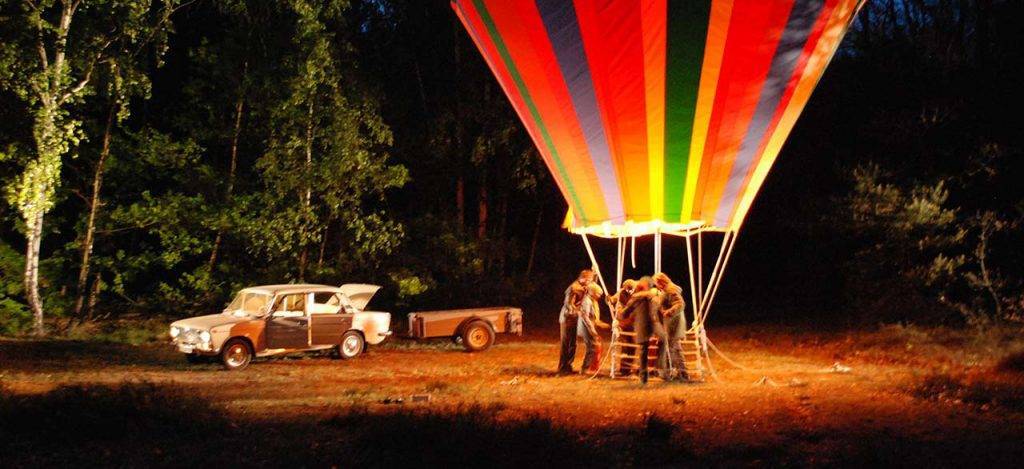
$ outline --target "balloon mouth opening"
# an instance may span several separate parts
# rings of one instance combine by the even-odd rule
[[[574,234],[583,234],[606,238],[615,238],[636,237],[657,234],[687,236],[702,232],[712,231],[717,232],[729,231],[724,228],[707,225],[704,221],[696,220],[684,223],[668,222],[662,220],[630,221],[614,223],[610,221],[586,224],[581,223],[574,218],[570,212],[566,218],[563,228]]]

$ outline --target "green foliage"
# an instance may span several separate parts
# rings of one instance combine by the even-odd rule
[[[872,311],[905,308],[927,308],[928,301],[953,309],[969,322],[977,324],[993,319],[1005,319],[1009,311],[1016,311],[1016,299],[1006,297],[1008,283],[992,266],[990,249],[993,236],[1013,225],[990,210],[969,217],[959,208],[952,206],[945,180],[930,184],[916,183],[904,188],[892,183],[893,175],[883,173],[876,164],[855,167],[851,172],[853,181],[852,190],[841,202],[846,217],[842,224],[857,246],[853,257],[847,264],[848,290],[858,307]],[[896,281],[888,288],[880,288],[880,282]]]
[[[18,300],[23,290],[22,276],[24,269],[24,257],[5,243],[0,242],[0,335],[14,335],[26,332],[31,323],[31,314],[26,305]]]

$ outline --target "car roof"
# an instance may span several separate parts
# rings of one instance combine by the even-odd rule
[[[266,285],[249,287],[241,290],[241,292],[265,294],[269,295],[314,292],[340,293],[344,292],[339,287],[317,284],[276,284],[272,285]]]

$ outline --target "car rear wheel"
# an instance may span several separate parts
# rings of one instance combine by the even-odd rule
[[[251,362],[253,357],[253,353],[250,347],[244,340],[238,339],[230,339],[224,346],[221,353],[221,360],[222,364],[226,370],[240,370],[246,368]]]
[[[348,331],[342,336],[341,341],[338,347],[339,356],[343,359],[351,359],[356,357],[364,351],[365,346],[365,342],[361,334],[357,331]]]
[[[465,328],[462,334],[462,342],[466,350],[470,352],[475,352],[487,350],[493,343],[495,339],[495,334],[490,325],[483,321],[474,321]]]

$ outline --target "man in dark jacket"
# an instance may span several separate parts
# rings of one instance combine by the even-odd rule
[[[648,371],[647,367],[648,359],[647,346],[651,335],[658,337],[660,343],[664,344],[667,339],[666,333],[661,321],[659,312],[660,300],[660,292],[651,288],[652,281],[650,277],[644,277],[638,281],[632,297],[623,310],[622,315],[631,315],[635,318],[636,342],[639,346],[640,370],[641,383],[646,384],[648,380]],[[665,370],[660,370],[664,377]],[[663,353],[659,349],[659,356]]]
[[[685,304],[682,294],[682,290],[678,285],[674,284],[666,274],[659,272],[653,278],[656,287],[662,292],[660,304],[660,313],[668,340],[667,356],[669,363],[659,363],[659,368],[669,370],[664,379],[685,379],[684,359],[680,342],[685,337],[686,323],[684,312]],[[665,358],[665,354],[659,353],[659,361]]]
[[[573,373],[572,366],[575,357],[576,349],[578,323],[583,301],[588,293],[588,285],[594,280],[594,272],[588,269],[581,271],[577,279],[566,289],[562,308],[559,315],[560,333],[560,356],[558,370],[559,374],[569,374]]]

